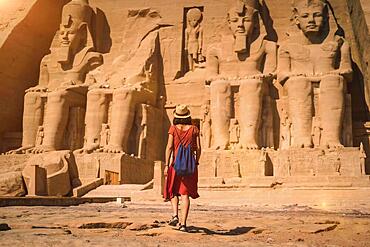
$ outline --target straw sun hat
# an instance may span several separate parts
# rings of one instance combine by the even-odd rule
[[[174,117],[177,118],[187,118],[191,116],[190,111],[188,108],[188,106],[183,104],[178,104],[180,105],[177,105],[175,110],[174,111]]]

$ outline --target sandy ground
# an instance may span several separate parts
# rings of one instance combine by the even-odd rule
[[[66,207],[6,207],[0,208],[0,223],[7,223],[12,230],[0,231],[1,246],[169,246],[317,246],[370,246],[370,212],[356,210],[326,211],[305,206],[294,205],[276,206],[251,206],[245,205],[233,206],[202,204],[193,201],[188,222],[189,233],[180,232],[176,228],[168,226],[166,222],[171,216],[170,203],[158,202],[128,202],[123,206],[113,202],[102,204],[88,204]]]

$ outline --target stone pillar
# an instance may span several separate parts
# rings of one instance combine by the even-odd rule
[[[45,182],[47,181],[46,178],[46,170],[42,168],[38,167],[40,166],[36,164],[34,165],[32,165],[32,170],[30,178],[30,185],[28,193],[28,196],[36,196],[47,195],[46,186]]]
[[[165,166],[165,165],[163,161],[155,161],[154,164],[154,173],[153,184],[153,188],[156,194],[164,195],[163,194],[164,187],[165,181],[163,174]]]

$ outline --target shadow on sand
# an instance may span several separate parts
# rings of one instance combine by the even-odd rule
[[[237,227],[233,229],[227,230],[216,230],[216,231],[205,228],[204,227],[188,226],[188,232],[191,233],[202,233],[208,235],[216,235],[233,236],[245,234],[254,229],[256,228],[254,227]]]

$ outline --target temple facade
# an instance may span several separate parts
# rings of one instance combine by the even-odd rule
[[[8,24],[1,30],[0,57],[2,56],[0,97],[0,152],[0,195],[77,196],[102,184],[146,184],[155,178],[154,164],[163,161],[168,129],[172,121],[174,108],[179,104],[187,104],[191,110],[193,123],[200,129],[202,152],[199,168],[199,186],[212,188],[233,187],[247,188],[281,186],[370,187],[370,145],[370,69],[368,62],[370,55],[370,15],[366,11],[370,6],[366,1],[318,0],[295,0],[291,1],[269,0],[178,0],[176,5],[164,0],[142,1],[85,0],[57,1],[51,3],[35,0],[25,7],[19,0],[4,9],[18,22]],[[10,11],[21,6],[24,12],[15,14]]]

